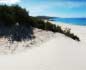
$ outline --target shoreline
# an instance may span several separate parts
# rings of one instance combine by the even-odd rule
[[[62,25],[66,26],[70,26],[79,27],[86,27],[86,26],[82,25],[73,24],[69,23],[68,25],[68,23],[58,22],[52,21],[48,21],[51,22],[53,24],[64,26]]]

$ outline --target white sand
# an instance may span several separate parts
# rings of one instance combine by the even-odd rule
[[[71,32],[80,37],[81,41],[85,41],[86,43],[86,26],[75,25],[69,24],[58,22],[58,23],[50,21],[51,23],[61,26],[63,28],[70,28],[71,30]],[[83,22],[82,21],[82,23],[83,23]]]
[[[6,54],[11,54],[18,53],[26,51],[26,49],[30,48],[31,47],[37,47],[51,39],[57,36],[56,35],[56,34],[50,31],[41,30],[41,29],[34,28],[34,30],[33,30],[35,38],[31,40],[27,40],[19,42],[16,42],[16,41],[12,43],[7,40],[9,39],[4,38],[0,38],[0,55],[3,54],[8,55]]]
[[[82,26],[68,25],[64,24],[64,27],[69,27],[73,30],[71,31],[74,32],[76,34],[81,38],[81,42],[79,42],[75,41],[70,38],[67,37],[62,34],[57,33],[56,35],[55,33],[55,37],[52,40],[48,41],[40,46],[41,47],[32,47],[28,49],[27,50],[27,51],[20,53],[19,53],[12,55],[0,55],[0,70],[86,70],[86,26]],[[44,33],[43,35],[45,35]]]

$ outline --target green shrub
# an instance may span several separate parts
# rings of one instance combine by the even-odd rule
[[[19,7],[21,6],[15,5],[10,6],[4,5],[0,5],[0,26],[3,25],[8,27],[9,26],[10,27],[17,28],[19,27],[15,26],[17,22],[19,24],[20,30],[18,29],[17,31],[15,30],[16,31],[14,36],[13,34],[13,37],[16,36],[15,38],[17,38],[17,34],[19,38],[20,33],[19,35],[18,33],[20,32],[16,33],[18,31],[22,32],[23,31],[24,31],[24,30],[28,32],[27,29],[25,29],[26,28],[34,27],[37,28],[45,30],[53,31],[54,32],[58,32],[64,34],[69,37],[75,40],[76,40],[80,41],[78,37],[70,32],[70,29],[65,30],[65,31],[61,29],[61,27],[60,26],[56,26],[56,25],[49,22],[48,21],[46,22],[42,19],[37,18],[35,17],[29,16],[28,11],[26,11],[26,9]],[[22,29],[23,27],[24,29],[22,31]],[[22,35],[24,36],[23,33]],[[8,35],[10,35],[9,33]],[[27,36],[27,33],[26,34]]]
[[[30,19],[28,18],[30,18],[28,13],[25,9],[20,7],[21,6],[15,5],[10,6],[4,5],[0,5],[0,37],[5,37],[12,40],[13,41],[19,41],[27,39],[31,39],[33,35],[33,30],[30,23]],[[19,24],[20,25],[16,26],[17,22]]]
[[[75,40],[80,41],[79,37],[75,35],[72,33],[71,34],[71,29],[67,28],[64,30],[64,34],[69,37]]]
[[[21,6],[15,5],[10,6],[4,5],[0,5],[0,21],[2,21],[4,25],[8,26],[16,24],[17,22],[21,25],[23,25],[30,26],[29,20],[30,22],[29,18],[29,15],[27,11],[26,10],[26,9],[19,7]]]
[[[16,19],[17,23],[18,21],[19,23],[24,25],[25,24],[29,24],[29,18],[28,20],[29,16],[29,15],[27,11],[25,10],[27,9],[24,9],[17,5],[13,5],[15,6],[12,6]]]
[[[44,20],[32,17],[31,16],[32,22],[31,26],[32,25],[34,27],[39,28],[45,30],[53,31],[54,32],[58,32],[63,34],[75,40],[80,41],[79,37],[75,36],[72,32],[71,34],[71,29],[67,28],[64,30],[62,30],[60,26],[56,26],[56,25],[51,23],[47,21],[48,22],[44,22]]]

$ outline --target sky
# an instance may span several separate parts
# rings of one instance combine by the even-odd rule
[[[30,15],[33,16],[46,16],[61,17],[86,17],[86,0],[0,0],[1,5],[2,3],[5,4],[3,3],[8,4],[18,4],[23,7],[27,9],[28,10]]]

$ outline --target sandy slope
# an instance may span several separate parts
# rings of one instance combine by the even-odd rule
[[[54,32],[42,30],[40,29],[34,28],[33,31],[35,38],[31,40],[27,40],[19,42],[14,41],[12,44],[10,41],[7,41],[9,40],[3,37],[4,38],[0,38],[0,55],[3,54],[9,54],[13,53],[11,54],[15,53],[19,53],[25,51],[27,48],[40,46],[40,44],[42,44],[55,37],[56,37],[56,34]]]
[[[54,22],[51,23],[59,25],[64,29],[65,28],[70,28],[71,30],[71,32],[80,37],[81,40],[86,42],[86,26],[75,25],[69,24],[71,25],[59,22],[58,23]],[[51,21],[50,20],[50,22],[51,22]],[[82,21],[82,23],[83,23],[83,22]]]
[[[43,44],[39,47],[29,47],[31,48],[26,50],[28,51],[24,52],[14,55],[0,55],[0,69],[3,70],[86,70],[86,55],[85,57],[86,53],[86,42],[85,42],[86,40],[86,27],[82,26],[77,26],[69,25],[71,26],[64,24],[66,26],[71,27],[72,31],[73,32],[79,35],[81,39],[81,42],[79,42],[75,41],[70,38],[67,37],[62,34],[57,33],[53,39]],[[85,35],[83,35],[84,33]]]

